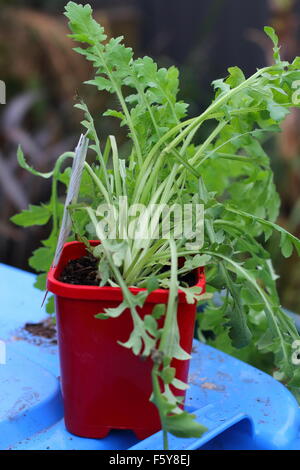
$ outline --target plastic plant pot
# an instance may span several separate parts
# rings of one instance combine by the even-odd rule
[[[55,294],[61,374],[61,382],[64,405],[65,423],[68,431],[79,436],[91,438],[103,438],[113,429],[131,429],[139,439],[144,439],[160,429],[159,415],[154,404],[149,401],[152,390],[151,372],[152,362],[151,358],[144,359],[135,355],[129,350],[117,343],[127,341],[132,330],[132,322],[129,310],[125,310],[119,318],[95,319],[96,314],[103,312],[105,308],[118,306],[122,300],[121,288],[115,287],[103,287],[66,284],[59,281],[60,274],[68,261],[86,255],[85,244],[78,242],[65,243],[58,265],[49,271],[47,284],[48,290]],[[196,312],[196,304],[187,304],[185,294],[179,291],[178,300],[178,320],[180,335],[180,343],[184,351],[191,352]],[[158,289],[149,294],[143,307],[138,310],[141,317],[151,313],[156,303],[168,303],[168,290]],[[176,370],[176,377],[187,383],[189,361],[181,361],[174,359],[172,365]],[[205,290],[205,278],[203,270],[198,268],[196,285]],[[131,288],[131,293],[137,293],[144,289]],[[184,395],[184,391],[175,391],[179,395]],[[93,246],[100,242],[91,241]]]

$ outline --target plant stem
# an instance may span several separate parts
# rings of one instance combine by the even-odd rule
[[[163,433],[163,440],[164,450],[169,450],[168,434],[168,433],[164,428]]]
[[[122,93],[120,88],[117,84],[115,80],[111,71],[107,65],[102,53],[97,43],[95,43],[95,48],[100,58],[105,69],[106,73],[110,80],[115,90],[117,96],[121,105],[127,121],[127,124],[130,130],[134,144],[137,154],[139,164],[141,167],[143,162],[142,155],[139,143],[135,129],[133,125],[129,111]]]

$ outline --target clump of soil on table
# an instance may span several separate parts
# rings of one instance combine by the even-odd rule
[[[51,344],[57,344],[57,340],[56,338],[57,332],[56,327],[54,323],[52,318],[48,318],[43,321],[38,323],[26,323],[24,327],[24,331],[25,330],[32,335],[36,337],[48,339]]]
[[[88,255],[75,259],[69,261],[64,268],[60,274],[59,281],[70,284],[76,285],[80,285],[99,286],[100,281],[98,271],[98,262],[99,260],[89,253]],[[183,275],[179,277],[180,282],[186,284],[190,287],[194,286],[196,283],[196,277],[194,271]],[[169,269],[169,265],[162,268],[161,272],[164,272]]]

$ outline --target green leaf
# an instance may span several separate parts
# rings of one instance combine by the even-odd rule
[[[95,44],[106,39],[106,35],[104,34],[104,30],[92,17],[92,9],[90,5],[84,5],[78,4],[74,2],[68,2],[65,8],[65,14],[70,21],[69,25],[72,30],[74,34],[72,36],[74,39],[80,42],[86,42],[90,44]]]
[[[280,233],[281,237],[281,242],[280,246],[284,249],[283,254],[285,256],[291,254],[291,244],[293,245],[299,256],[300,254],[300,241],[297,237],[290,233],[282,227],[269,221],[255,215],[247,213],[247,212],[239,210],[235,208],[227,206],[226,210],[240,215],[249,219],[255,220],[260,223],[260,224]]]
[[[196,416],[185,412],[181,412],[183,413],[175,414],[168,416],[164,420],[164,426],[167,431],[178,437],[183,438],[201,437],[208,429],[204,426],[200,424],[195,420]]]
[[[95,315],[95,318],[101,319],[114,318],[118,318],[129,306],[127,301],[124,301],[120,303],[118,307],[112,308],[108,308],[104,309],[104,313],[100,313]]]
[[[252,339],[252,335],[247,323],[244,312],[243,311],[238,303],[233,304],[228,310],[228,315],[230,319],[230,331],[229,335],[232,341],[233,346],[237,348],[242,348],[248,345]]]
[[[265,26],[264,29],[265,32],[269,37],[272,41],[274,45],[274,46],[278,46],[278,41],[279,43],[278,37],[275,32],[274,28],[267,26]]]
[[[17,152],[17,156],[18,162],[21,168],[25,169],[27,171],[36,176],[39,176],[44,178],[47,179],[53,176],[53,172],[43,173],[37,171],[28,164],[25,159],[24,154],[21,147],[19,145]]]
[[[158,334],[157,327],[157,323],[154,317],[150,315],[146,315],[144,318],[144,324],[146,329],[149,333],[155,337],[157,337],[157,332]]]
[[[267,108],[270,113],[270,117],[276,121],[279,122],[283,120],[289,113],[289,110],[286,108],[278,104],[273,102],[274,101],[269,101],[267,107]]]
[[[263,28],[265,32],[269,37],[275,46],[273,47],[274,55],[273,53],[274,59],[277,64],[281,64],[281,61],[279,52],[280,48],[278,46],[279,41],[277,35],[272,27],[267,26]]]
[[[165,367],[161,372],[161,376],[165,384],[171,384],[175,378],[176,370],[174,367]]]
[[[211,258],[210,256],[197,254],[191,258],[187,259],[184,264],[184,268],[185,270],[190,272],[199,267],[202,267],[208,264]]]
[[[205,299],[204,296],[204,294],[202,294],[202,290],[204,290],[200,287],[196,286],[188,288],[183,288],[185,287],[180,286],[180,290],[182,290],[185,294],[187,303],[189,304],[193,304],[198,301],[203,300]],[[208,297],[206,297],[207,300]]]
[[[150,293],[158,289],[159,288],[159,284],[158,279],[154,277],[151,277],[147,279],[146,283],[146,287],[149,293]]]
[[[239,85],[245,81],[245,76],[241,69],[239,67],[235,66],[236,67],[230,67],[228,68],[229,76],[226,80],[226,83],[230,85],[231,88],[233,88]]]
[[[262,335],[257,343],[257,347],[261,350],[271,350],[274,344],[274,335],[272,331],[273,330],[267,329],[263,335]]]
[[[51,214],[49,210],[48,206],[44,205],[39,206],[33,205],[29,205],[29,208],[26,210],[24,210],[20,213],[13,216],[10,220],[16,224],[22,226],[26,227],[36,225],[44,225],[49,221]]]
[[[46,312],[49,314],[53,314],[55,311],[55,307],[54,296],[52,295],[48,298],[46,306]]]
[[[248,287],[244,287],[240,290],[240,294],[242,299],[245,303],[247,305],[249,305],[254,304],[258,302],[257,294],[252,290],[251,291]]]
[[[49,269],[53,260],[54,254],[54,253],[53,249],[46,247],[41,247],[39,248],[33,252],[33,257],[32,255],[29,259],[29,265],[33,268],[38,272],[45,271],[47,272]]]
[[[46,289],[46,285],[47,275],[46,273],[42,273],[42,274],[37,275],[36,280],[34,284],[34,288],[35,287],[40,290],[42,290],[42,291]]]
[[[121,121],[125,120],[125,116],[122,112],[115,110],[108,110],[103,113],[104,117],[105,116],[115,117],[120,119]]]
[[[175,377],[174,378],[172,382],[172,385],[179,390],[187,390],[189,388],[188,384],[187,384],[184,382],[180,380]]]
[[[293,244],[291,239],[288,234],[283,232],[284,233],[281,233],[280,247],[281,249],[282,255],[286,258],[290,257],[293,251]],[[300,240],[299,243],[300,245]]]
[[[166,305],[164,304],[156,304],[153,309],[152,311],[152,315],[155,319],[159,319],[160,318],[164,315],[165,315],[166,309]]]
[[[107,79],[101,76],[96,76],[95,79],[91,80],[85,82],[85,84],[95,85],[100,91],[105,90],[112,93],[113,89],[111,82]]]

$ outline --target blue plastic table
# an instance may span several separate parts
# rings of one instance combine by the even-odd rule
[[[72,435],[66,431],[63,419],[63,411],[59,381],[59,367],[57,353],[57,346],[43,341],[39,344],[35,344],[23,335],[22,328],[25,322],[38,322],[45,318],[45,313],[40,307],[44,295],[33,287],[34,275],[0,264],[0,294],[1,298],[0,323],[0,339],[6,343],[6,365],[0,364],[0,449],[13,449],[17,450],[30,449],[38,450],[43,449],[63,450],[84,449],[98,450],[105,449],[148,449],[157,450],[162,448],[162,436],[160,432],[143,441],[138,441],[131,431],[113,431],[104,439],[86,439]],[[209,429],[200,439],[181,439],[170,436],[170,449],[300,449],[300,411],[295,399],[283,385],[264,373],[238,360],[207,346],[195,340],[189,380],[190,388],[187,395],[186,408],[196,414],[200,422]]]

